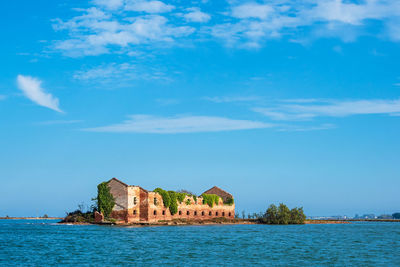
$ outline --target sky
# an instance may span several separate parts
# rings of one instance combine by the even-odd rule
[[[270,204],[286,203],[290,208],[303,206],[308,216],[349,215],[369,213],[386,214],[400,211],[400,158],[398,152],[400,148],[400,1],[295,0],[243,1],[229,0],[155,1],[149,0],[15,0],[0,2],[0,20],[2,41],[0,45],[0,216],[62,216],[82,202],[90,206],[98,183],[116,177],[131,185],[139,185],[149,190],[159,187],[170,190],[186,189],[198,194],[216,185],[234,194],[237,212],[264,212]]]

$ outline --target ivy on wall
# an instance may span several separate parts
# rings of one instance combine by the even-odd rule
[[[172,216],[178,212],[178,200],[180,204],[181,203],[183,202],[186,196],[192,196],[194,200],[195,203],[197,203],[197,196],[189,194],[183,192],[167,191],[161,188],[157,188],[153,190],[153,191],[161,195],[163,200],[164,206],[170,210]],[[221,198],[217,195],[213,194],[203,194],[200,196],[204,199],[202,204],[206,204],[212,207],[219,204],[219,199]],[[234,203],[233,198],[229,198],[223,203],[227,205],[231,205]],[[190,199],[187,199],[185,203],[188,205],[192,204]]]
[[[97,186],[98,192],[96,200],[97,204],[98,211],[99,211],[103,214],[105,218],[108,218],[111,214],[113,208],[115,204],[115,200],[113,196],[110,191],[110,189],[108,185],[108,182],[102,182]]]
[[[210,206],[211,207],[212,207],[215,205],[213,204],[218,205],[219,199],[220,197],[218,195],[212,194],[202,194],[201,196],[203,199],[203,204],[206,204]]]

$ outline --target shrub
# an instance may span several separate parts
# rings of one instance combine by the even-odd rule
[[[279,224],[289,224],[290,220],[290,211],[288,207],[282,203],[281,202],[278,208],[277,219],[278,217]]]
[[[263,219],[264,219],[263,222],[269,224],[278,224],[278,220],[277,215],[278,211],[277,207],[273,204],[271,204],[268,208]]]
[[[191,200],[189,199],[186,200],[186,205],[190,205],[191,204]]]
[[[290,212],[290,223],[293,224],[304,224],[306,217],[305,215],[302,207],[298,208],[293,208]]]
[[[115,204],[115,201],[113,196],[110,192],[110,188],[108,186],[108,182],[102,182],[97,186],[98,190],[98,194],[96,199],[98,211],[99,211],[103,214],[105,218],[109,217]]]
[[[270,205],[265,213],[264,217],[259,219],[260,222],[268,224],[304,224],[306,216],[305,215],[302,207],[300,208],[294,208],[291,210],[285,205],[282,203],[277,207],[273,204]]]

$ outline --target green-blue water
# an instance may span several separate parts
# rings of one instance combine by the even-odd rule
[[[347,266],[351,265],[362,266],[400,266],[400,223],[361,223],[330,225],[291,225],[287,226],[249,225],[192,226],[150,227],[126,227],[63,225],[56,225],[54,221],[0,220],[0,266],[33,265],[84,265],[101,266],[124,265],[177,265],[182,266],[231,265],[297,266],[322,265]]]

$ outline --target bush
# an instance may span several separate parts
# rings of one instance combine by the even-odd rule
[[[94,217],[93,212],[89,211],[85,212],[80,211],[82,210],[77,209],[77,210],[67,213],[67,215],[62,221],[62,222],[67,223],[89,223],[94,222]]]
[[[186,205],[190,205],[191,204],[191,200],[189,199],[186,200]]]
[[[113,208],[115,204],[115,201],[113,196],[110,192],[110,188],[108,186],[108,182],[102,182],[97,186],[98,190],[98,194],[96,199],[97,203],[97,210],[103,214],[105,218],[108,218],[111,214]]]
[[[260,222],[268,224],[304,224],[306,216],[305,215],[302,207],[300,208],[294,208],[291,210],[285,205],[282,203],[277,207],[273,204],[271,204],[265,213],[264,217],[260,219],[259,218]]]

